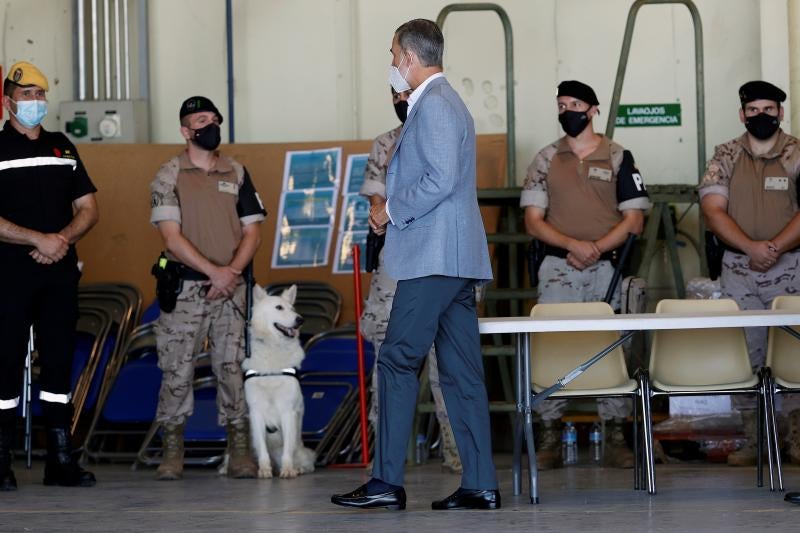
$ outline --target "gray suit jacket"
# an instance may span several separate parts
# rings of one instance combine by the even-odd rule
[[[477,201],[476,186],[476,148],[474,122],[465,105],[444,77],[431,81],[412,108],[399,137],[387,173],[387,195],[392,222],[387,227],[384,255],[386,270],[390,277],[401,280],[437,275],[491,281],[492,275],[485,232]]]

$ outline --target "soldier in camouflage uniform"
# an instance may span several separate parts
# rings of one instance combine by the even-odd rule
[[[720,279],[723,297],[735,299],[741,309],[769,309],[776,295],[797,294],[800,287],[800,220],[797,197],[797,178],[800,171],[800,140],[781,131],[780,125],[784,112],[782,104],[787,96],[781,89],[763,80],[745,83],[738,91],[742,108],[739,115],[747,130],[743,135],[717,147],[699,187],[702,210],[709,228],[719,237],[725,248]],[[748,440],[744,447],[728,456],[728,463],[734,465],[750,465],[756,463],[756,444],[751,437],[757,432],[753,400],[733,395],[732,404],[741,411]],[[800,462],[800,395],[784,395],[781,412],[789,413],[790,432],[789,449],[792,462]],[[751,366],[755,369],[766,363],[767,328],[745,328]]]
[[[156,419],[162,424],[164,452],[156,477],[161,480],[181,479],[183,466],[183,431],[185,422],[193,411],[193,383],[195,358],[206,343],[217,382],[218,421],[228,430],[229,477],[254,478],[258,472],[250,451],[247,413],[240,364],[244,358],[244,332],[245,286],[241,275],[252,259],[260,243],[259,227],[266,213],[245,168],[235,160],[218,154],[222,117],[211,101],[202,97],[192,97],[184,102],[180,110],[181,132],[187,143],[186,151],[170,160],[161,167],[151,185],[151,222],[156,225],[163,240],[169,261],[178,264],[181,283],[174,310],[163,309],[156,324],[156,334],[160,367],[163,374]]]
[[[361,332],[373,345],[377,355],[386,335],[386,330],[396,287],[396,282],[385,274],[383,266],[383,251],[380,252],[378,268],[372,274],[369,292],[361,318]],[[386,201],[386,170],[402,126],[398,126],[376,138],[366,165],[364,181],[359,194],[369,198],[371,205]],[[447,413],[440,385],[435,351],[432,346],[427,358],[430,385],[436,408],[436,415],[440,428],[444,469],[454,473],[461,473],[462,467]],[[377,363],[372,374],[372,399],[369,418],[373,426],[377,421],[378,412],[377,397]],[[404,123],[408,93],[397,93],[392,89],[393,101],[398,118]]]
[[[641,176],[634,166],[632,155],[621,146],[593,130],[592,121],[598,110],[598,100],[592,88],[578,81],[565,81],[559,85],[557,98],[559,122],[567,135],[542,149],[529,167],[519,203],[525,210],[526,231],[545,245],[546,255],[539,269],[538,303],[555,303],[602,301],[613,276],[612,253],[626,241],[628,233],[640,234],[643,226],[644,211],[649,207],[649,200]],[[633,467],[633,456],[624,439],[621,426],[632,410],[630,401],[620,398],[601,398],[597,400],[599,417],[607,422],[605,457],[610,464],[626,468]],[[567,400],[555,399],[543,402],[536,410],[544,425],[537,451],[539,468],[551,468],[560,464],[560,431],[556,424],[566,408]],[[612,307],[619,308],[620,295],[618,287],[611,303]]]

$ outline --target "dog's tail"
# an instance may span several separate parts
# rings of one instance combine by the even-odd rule
[[[296,459],[298,470],[302,473],[310,473],[314,471],[316,458],[316,452],[306,447],[301,445],[296,454]]]

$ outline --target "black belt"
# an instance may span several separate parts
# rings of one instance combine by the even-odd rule
[[[746,253],[738,249],[727,244],[720,239],[718,239],[723,249],[730,252],[742,255],[747,255]],[[800,250],[800,247],[796,247],[784,253],[793,253]]]
[[[209,280],[208,276],[181,263],[176,262],[175,265],[176,265],[179,276],[182,280],[193,281],[205,281]]]
[[[554,256],[559,258],[566,259],[569,252],[565,249],[545,244],[544,250],[546,255]],[[613,249],[615,250],[608,251],[601,254],[598,260],[602,260],[615,261],[617,257],[617,249]]]
[[[725,251],[729,251],[733,253],[744,255],[747,255],[742,251],[736,248],[729,245],[720,239],[718,237],[718,240]]]

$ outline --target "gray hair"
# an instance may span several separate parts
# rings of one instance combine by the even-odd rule
[[[410,50],[415,53],[424,67],[429,67],[433,66],[442,67],[444,40],[441,30],[433,21],[425,19],[415,19],[405,23],[398,28],[395,33],[400,48],[405,51]]]

